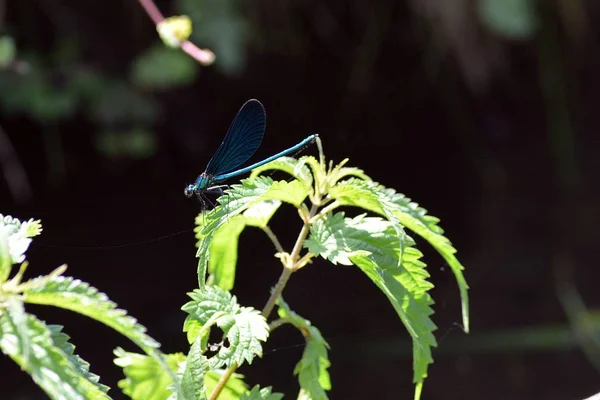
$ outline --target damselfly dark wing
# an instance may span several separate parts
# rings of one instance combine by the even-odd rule
[[[211,176],[217,176],[232,171],[248,160],[255,152],[260,145],[266,128],[266,114],[263,106],[257,99],[251,99],[246,102],[237,113],[228,130],[223,141],[206,167],[205,173]]]

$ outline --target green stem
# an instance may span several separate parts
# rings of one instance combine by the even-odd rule
[[[279,297],[283,291],[289,279],[294,271],[293,267],[297,262],[303,245],[310,230],[310,220],[316,213],[318,206],[313,205],[309,213],[308,218],[304,219],[304,224],[299,234],[289,259],[290,259],[290,265],[285,265],[276,285],[262,311],[262,315],[267,319],[274,307]],[[231,367],[226,370],[219,380],[208,400],[216,400],[225,386],[228,380],[238,367],[238,363],[234,363]]]
[[[271,229],[267,226],[266,226],[261,229],[266,233],[266,234],[272,242],[278,253],[284,253],[285,251],[278,240],[276,236]]]
[[[340,202],[336,200],[330,204],[322,209],[321,210],[311,221],[312,224],[316,219],[323,218],[328,213],[340,206]]]
[[[311,258],[315,256],[315,254],[309,252],[306,254],[295,263],[293,267],[293,270],[296,271],[300,269],[304,266],[309,262]]]
[[[288,323],[290,323],[289,319],[281,318],[279,319],[278,319],[269,324],[269,331],[272,332],[279,327]]]
[[[304,224],[295,244],[290,257],[293,265],[297,260],[305,240],[308,235],[310,228],[310,223],[311,218],[315,215],[318,208],[316,205],[313,205],[310,210],[307,220],[305,220]]]
[[[267,319],[274,307],[286,284],[294,270],[286,267],[284,267],[277,283],[262,311],[262,315]]]
[[[225,386],[228,380],[235,371],[239,365],[235,362],[231,367],[226,370],[219,380],[212,393],[209,399],[210,400],[216,400]]]

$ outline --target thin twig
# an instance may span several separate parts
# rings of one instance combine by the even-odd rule
[[[307,220],[304,224],[296,242],[290,256],[294,264],[296,262],[305,240],[308,235],[310,228],[310,224],[308,221],[315,215],[318,208],[316,205],[313,205],[309,213]]]
[[[279,327],[288,323],[290,323],[290,320],[286,318],[280,318],[274,321],[269,324],[269,331],[272,332]]]
[[[314,254],[310,252],[307,253],[295,263],[293,268],[294,272],[301,268],[309,262],[315,255],[315,254]]]
[[[164,20],[164,17],[152,0],[138,0],[139,2],[145,10],[146,12],[153,21],[155,25],[157,25]]]
[[[261,314],[266,318],[270,315],[278,299],[286,285],[289,279],[294,271],[290,268],[284,267],[277,283],[268,300],[263,309]]]
[[[231,367],[227,369],[223,375],[222,375],[210,396],[209,400],[216,400],[225,386],[228,380],[231,376],[236,370],[239,364],[235,363],[231,366]]]
[[[202,49],[187,40],[181,42],[181,49],[190,56],[203,65],[209,65],[213,63],[215,59],[215,54],[211,51],[207,49]],[[157,26],[164,21],[164,17],[152,0],[138,0],[146,12]]]
[[[181,49],[193,58],[203,65],[209,65],[213,63],[215,59],[215,54],[211,51],[207,49],[202,49],[198,47],[191,42],[186,40],[181,45]]]
[[[314,222],[319,219],[324,217],[330,212],[341,205],[339,201],[335,200],[327,206],[325,207],[316,215],[315,216],[311,222]]]
[[[278,253],[284,253],[285,251],[281,245],[278,239],[271,229],[267,226],[266,226],[261,229],[266,233],[266,234],[272,242]]]

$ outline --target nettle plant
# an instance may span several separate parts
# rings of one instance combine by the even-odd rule
[[[432,286],[421,254],[407,230],[425,239],[442,255],[455,275],[461,295],[463,325],[466,332],[469,328],[467,285],[455,250],[438,225],[439,220],[405,196],[374,182],[358,168],[346,167],[347,159],[335,166],[326,163],[319,139],[319,160],[309,155],[298,159],[283,157],[254,170],[249,178],[231,186],[218,200],[217,207],[196,217],[196,227],[199,287],[189,294],[191,300],[181,308],[187,315],[183,329],[190,344],[188,353],[162,354],[157,343],[136,320],[87,283],[63,275],[66,267],[62,266],[48,275],[25,281],[25,252],[32,238],[41,232],[40,221],[21,222],[10,217],[0,217],[0,349],[20,366],[52,399],[109,399],[108,388],[89,369],[89,364],[76,355],[68,337],[59,325],[48,325],[25,310],[25,303],[41,304],[64,308],[88,316],[114,329],[131,340],[143,350],[144,355],[115,349],[115,363],[123,369],[125,378],[118,383],[124,393],[134,399],[270,399],[282,399],[283,395],[272,391],[271,387],[248,386],[236,369],[262,355],[262,344],[282,324],[291,324],[301,332],[306,342],[305,350],[293,373],[299,377],[299,399],[327,399],[330,388],[328,345],[318,329],[308,320],[295,313],[282,298],[282,293],[291,276],[309,265],[314,258],[321,257],[335,264],[358,267],[386,296],[412,338],[415,399],[420,398],[429,365],[433,362],[431,350],[437,344],[433,333],[437,326],[431,321],[433,299],[428,293]],[[282,266],[281,275],[262,311],[240,305],[230,291],[234,288],[239,234],[247,227],[258,227],[271,239]],[[267,223],[283,203],[296,207],[303,224],[293,248],[286,252]],[[262,173],[278,169],[292,176],[290,181],[275,181]],[[353,218],[347,217],[341,209],[349,206],[364,209],[366,213]],[[221,332],[222,340],[219,344],[209,343],[210,331]],[[18,271],[9,279],[12,269],[19,265]],[[275,308],[278,316],[270,318]]]

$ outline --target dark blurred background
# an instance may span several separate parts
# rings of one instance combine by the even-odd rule
[[[22,219],[41,218],[45,230],[28,251],[30,276],[46,273],[63,263],[69,264],[68,274],[90,282],[141,321],[167,352],[186,351],[181,307],[197,284],[193,224],[201,204],[185,198],[182,189],[202,172],[240,106],[249,98],[260,98],[267,110],[268,131],[254,161],[290,146],[312,133],[320,133],[327,157],[337,162],[347,157],[375,180],[409,196],[436,215],[459,252],[471,290],[471,336],[460,330],[460,302],[454,278],[442,259],[420,240],[434,285],[438,345],[424,391],[424,399],[581,399],[600,391],[600,349],[593,310],[600,301],[597,238],[600,166],[599,3],[580,0],[513,0],[297,1],[181,0],[156,2],[165,15],[189,14],[194,23],[193,43],[216,52],[216,64],[203,68],[185,54],[163,47],[150,20],[136,1],[0,0],[0,212]],[[357,270],[319,261],[294,276],[284,295],[292,307],[319,327],[331,346],[332,399],[393,399],[413,396],[411,344],[395,312],[370,281]],[[111,362],[116,345],[136,352],[135,346],[104,326],[68,312],[30,306],[44,321],[64,325],[81,355],[112,389],[114,398],[122,398],[116,386],[122,371]],[[236,293],[243,304],[262,308],[281,270],[269,240],[259,230],[242,233]],[[240,370],[250,384],[269,385],[293,398],[298,386],[292,371],[303,350],[301,334],[285,326],[274,332],[262,360]],[[38,399],[46,397],[7,357],[1,357],[2,399]],[[294,210],[286,209],[275,217],[272,226],[286,248],[291,247],[301,225]]]

